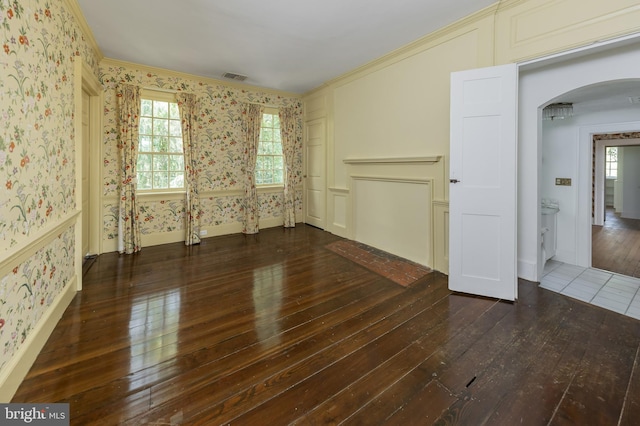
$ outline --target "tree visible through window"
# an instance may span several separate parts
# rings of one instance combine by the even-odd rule
[[[273,110],[267,110],[263,115],[262,119],[260,137],[257,156],[257,161],[255,173],[257,185],[284,184],[284,168],[282,142],[281,137],[279,116],[277,111]]]
[[[605,160],[606,176],[610,178],[617,178],[617,168],[618,147],[606,147]]]
[[[141,115],[139,129],[139,141],[137,167],[138,190],[169,190],[184,189],[184,156],[180,115],[177,103],[165,100],[147,99],[141,99]]]

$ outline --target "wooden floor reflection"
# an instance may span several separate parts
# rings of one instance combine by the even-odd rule
[[[235,424],[239,425],[410,424],[634,424],[640,416],[640,322],[540,288],[534,283],[519,282],[519,302],[510,303],[450,293],[446,276],[434,272],[406,289],[324,247],[341,238],[301,224],[294,229],[267,229],[254,236],[235,235],[205,239],[200,246],[186,247],[182,243],[147,248],[133,257],[107,253],[97,258],[85,274],[84,290],[75,297],[14,398],[14,402],[69,402],[72,425],[103,424]]]

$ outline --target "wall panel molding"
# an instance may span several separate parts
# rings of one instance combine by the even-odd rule
[[[605,2],[585,2],[581,0],[531,0],[499,11],[496,21],[496,64],[512,63],[543,56],[634,33],[640,31],[640,4],[634,0],[612,0]]]

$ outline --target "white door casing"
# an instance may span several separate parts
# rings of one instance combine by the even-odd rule
[[[326,127],[324,118],[322,118],[305,123],[305,162],[306,172],[304,186],[305,223],[317,227],[321,229],[325,229],[326,208],[326,180],[325,153]]]
[[[450,173],[450,210],[449,289],[456,291],[509,300],[517,298],[517,113],[517,93],[518,71],[516,63],[501,66],[451,73]]]
[[[82,156],[83,160],[82,167],[82,257],[86,256],[90,251],[90,221],[91,217],[90,210],[90,192],[91,188],[90,175],[90,138],[91,134],[90,129],[90,95],[83,89],[82,94]]]

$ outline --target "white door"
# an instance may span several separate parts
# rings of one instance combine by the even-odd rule
[[[305,157],[306,171],[304,187],[305,223],[312,225],[321,229],[325,229],[326,194],[325,191],[326,184],[325,169],[325,140],[326,136],[325,125],[325,119],[322,118],[305,123],[305,133],[306,137],[305,142]]]
[[[449,289],[456,291],[509,300],[517,299],[516,239],[517,231],[517,64],[451,73],[450,171],[450,210]]]

